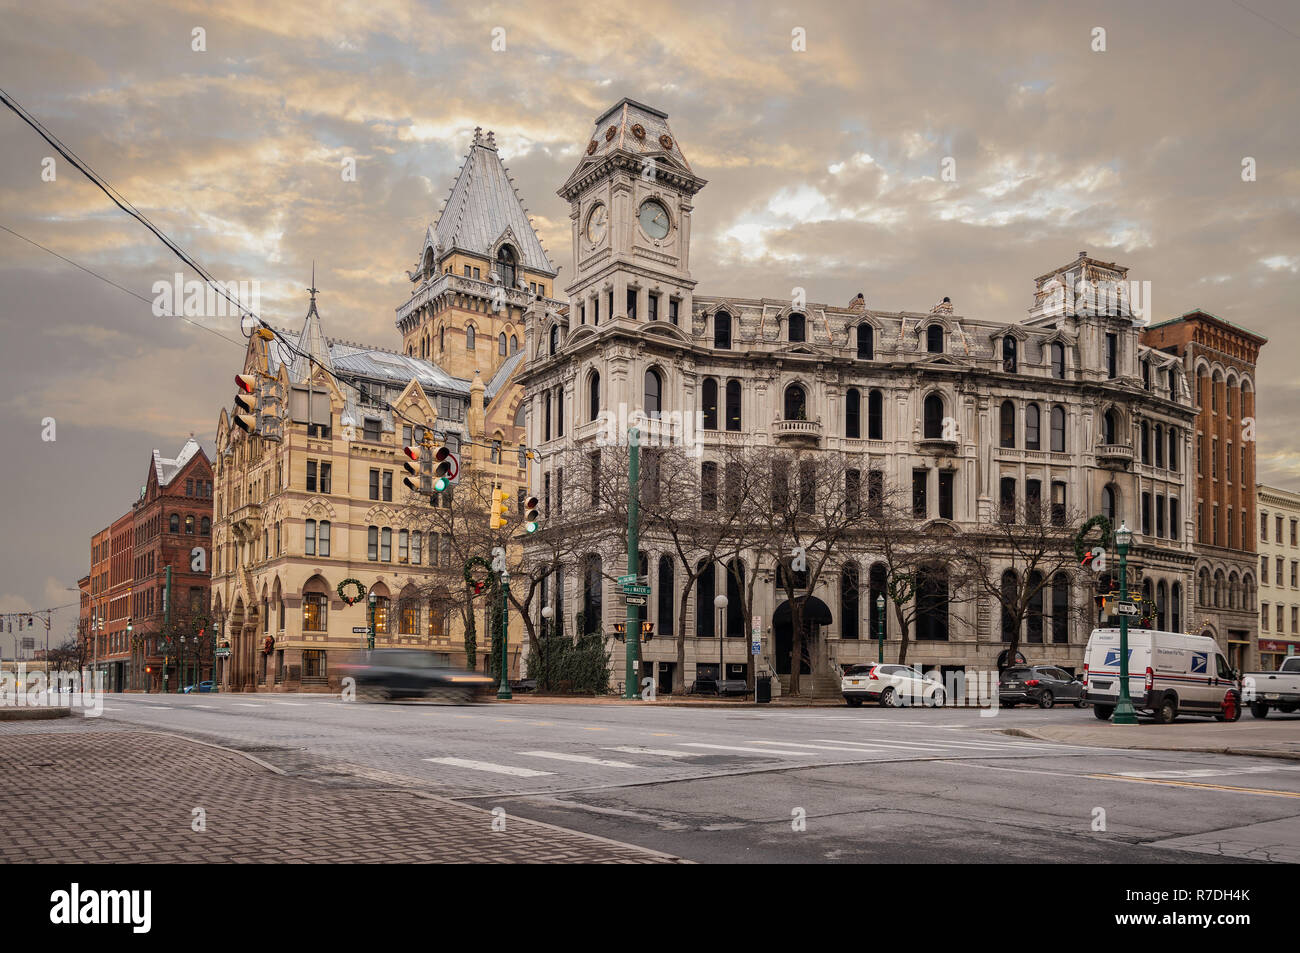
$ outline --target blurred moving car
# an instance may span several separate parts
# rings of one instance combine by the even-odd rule
[[[1002,708],[1010,708],[1022,703],[1031,703],[1045,709],[1051,708],[1058,702],[1069,702],[1080,708],[1084,706],[1084,687],[1082,681],[1056,667],[1043,665],[1010,667],[999,675],[999,702]]]
[[[443,661],[440,653],[416,649],[375,649],[359,653],[355,658],[338,667],[340,676],[354,679],[357,701],[373,702],[407,698],[428,698],[455,704],[468,704],[487,695],[494,681],[486,674],[448,667]]]
[[[882,707],[897,707],[907,704],[931,707],[944,705],[946,698],[945,688],[939,682],[906,665],[872,663],[852,666],[841,679],[842,695],[850,706],[860,706],[867,699],[878,701]]]
[[[198,682],[197,686],[193,684],[186,686],[180,689],[180,693],[188,694],[197,692],[200,693],[210,693],[215,691],[214,681],[209,680]]]

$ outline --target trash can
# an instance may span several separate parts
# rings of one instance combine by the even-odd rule
[[[756,703],[771,703],[772,698],[770,677],[763,676],[756,679]]]

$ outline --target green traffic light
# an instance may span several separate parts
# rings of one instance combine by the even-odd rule
[[[449,487],[449,481],[445,478],[440,477],[434,481],[433,485],[435,492],[443,492]]]
[[[528,522],[524,524],[525,531],[530,534],[535,533],[539,525],[535,522]]]

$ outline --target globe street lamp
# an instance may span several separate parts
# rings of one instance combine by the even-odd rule
[[[723,654],[725,635],[725,613],[729,600],[725,594],[718,594],[714,600],[714,605],[719,611],[719,660],[718,693],[721,694],[721,683],[725,678],[725,666]]]
[[[368,650],[374,650],[375,632],[375,613],[377,597],[375,592],[371,591],[368,600],[368,614],[369,620],[368,629],[367,644]]]
[[[554,609],[550,606],[544,606],[541,611],[541,615],[543,620],[543,638],[548,637],[550,633],[550,628],[554,614]]]
[[[1130,695],[1129,680],[1128,615],[1120,614],[1120,642],[1119,657],[1120,671],[1119,698],[1113,714],[1112,723],[1118,725],[1136,725],[1137,721],[1134,707]],[[1133,539],[1133,533],[1122,520],[1121,525],[1114,535],[1116,548],[1119,558],[1119,582],[1120,598],[1127,601],[1127,554]]]

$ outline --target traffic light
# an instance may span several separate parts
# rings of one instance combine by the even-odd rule
[[[433,492],[442,493],[450,487],[453,467],[452,455],[446,446],[441,446],[433,453]]]
[[[257,388],[257,383],[255,375],[241,374],[235,376],[235,383],[240,392],[236,394],[235,402],[238,409],[234,416],[235,425],[249,434],[257,432],[257,421],[258,398],[256,394]]]
[[[509,509],[510,494],[505,489],[495,488],[493,492],[493,501],[490,515],[489,528],[493,530],[501,529],[507,525]]]
[[[524,526],[525,532],[530,534],[536,532],[538,528],[539,512],[538,514],[539,500],[537,496],[529,496],[525,502],[524,507]]]
[[[405,446],[404,453],[408,459],[404,462],[403,467],[406,474],[402,482],[411,490],[417,493],[427,493],[428,491],[425,487],[421,463],[422,449],[417,446]]]

